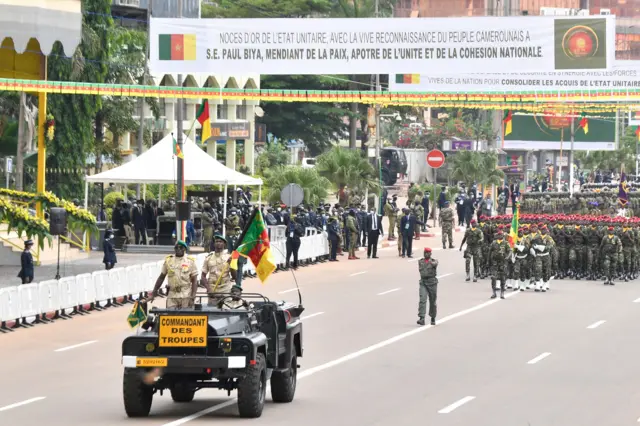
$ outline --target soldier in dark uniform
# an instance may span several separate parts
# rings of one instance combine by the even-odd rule
[[[113,239],[114,237],[113,231],[107,230],[105,233],[103,244],[103,250],[104,254],[103,258],[103,262],[105,265],[105,269],[108,270],[112,269],[117,261],[116,253],[115,252]]]
[[[435,321],[437,313],[437,286],[438,282],[437,275],[437,271],[438,261],[431,258],[432,249],[426,247],[424,250],[424,258],[418,262],[420,276],[419,287],[419,301],[418,314],[419,318],[417,322],[418,325],[425,325],[426,304],[428,298],[429,304],[429,315],[431,319],[431,325],[436,325]]]
[[[32,282],[34,277],[34,266],[33,257],[31,251],[34,242],[30,239],[24,242],[25,248],[21,255],[21,269],[18,276],[22,280],[22,284],[27,284]]]

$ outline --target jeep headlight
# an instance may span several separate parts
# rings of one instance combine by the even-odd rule
[[[222,338],[219,343],[219,347],[226,353],[231,352],[232,340],[231,338]]]

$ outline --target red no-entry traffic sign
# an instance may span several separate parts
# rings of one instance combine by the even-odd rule
[[[430,167],[435,168],[439,168],[443,166],[445,162],[445,157],[443,152],[439,150],[435,149],[430,151],[427,154],[427,163]]]

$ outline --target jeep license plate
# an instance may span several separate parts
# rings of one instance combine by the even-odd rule
[[[208,316],[186,315],[182,316],[164,315],[160,317],[159,334],[159,347],[206,347],[207,343],[208,327]]]
[[[167,367],[168,362],[167,358],[137,358],[136,361],[136,366],[139,367]]]

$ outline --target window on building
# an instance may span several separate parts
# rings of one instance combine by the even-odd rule
[[[227,105],[225,104],[218,104],[217,107],[217,118],[220,119],[227,119],[228,117],[227,109]]]
[[[164,98],[160,98],[158,103],[159,105],[159,113],[160,117],[165,117],[166,115],[166,99]]]
[[[246,105],[237,105],[236,108],[236,118],[239,119],[246,120],[247,118],[247,110]]]

